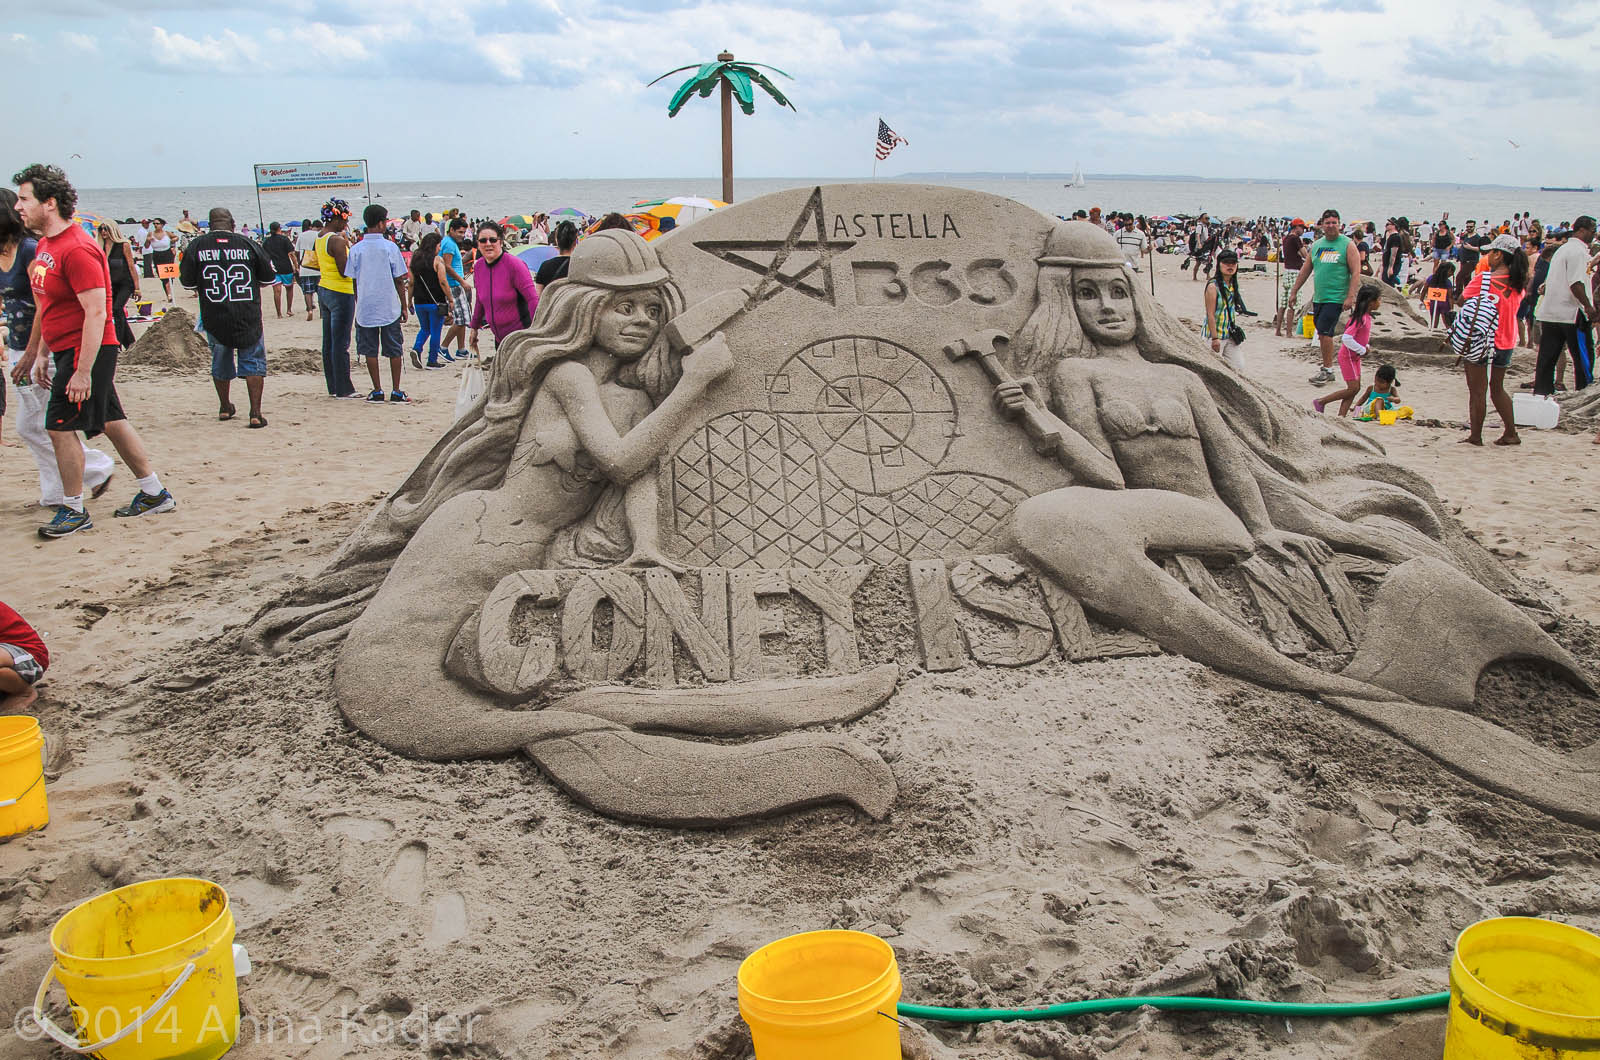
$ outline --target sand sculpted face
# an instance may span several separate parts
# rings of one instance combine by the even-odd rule
[[[1304,414],[1234,374],[1135,285],[1111,236],[1087,223],[1054,221],[1010,201],[956,189],[876,184],[793,190],[726,209],[650,245],[628,232],[601,232],[578,245],[568,277],[548,287],[532,325],[499,347],[487,393],[345,545],[325,578],[261,618],[248,636],[265,649],[353,624],[336,667],[335,692],[351,724],[398,752],[435,759],[526,753],[571,796],[609,816],[670,825],[714,825],[832,801],[884,816],[896,800],[896,775],[858,731],[823,731],[883,709],[910,673],[1173,653],[1262,685],[1305,693],[1305,710],[1334,709],[1392,733],[1482,784],[1591,825],[1595,767],[1534,745],[1470,713],[1477,674],[1504,655],[1542,659],[1588,689],[1577,664],[1514,605],[1512,578],[1463,533],[1423,480],[1385,461],[1376,444]],[[1446,636],[1418,614],[1455,615]]]

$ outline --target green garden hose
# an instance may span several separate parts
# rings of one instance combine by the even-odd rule
[[[1063,1003],[1036,1008],[1014,1009],[958,1008],[901,1003],[897,1007],[899,1016],[954,1023],[976,1023],[1011,1020],[1032,1021],[1060,1019],[1098,1013],[1129,1011],[1144,1007],[1173,1011],[1192,1011],[1287,1017],[1323,1018],[1377,1016],[1448,1007],[1450,993],[1446,992],[1372,1002],[1346,1003],[1292,1003],[1172,996],[1110,998]]]

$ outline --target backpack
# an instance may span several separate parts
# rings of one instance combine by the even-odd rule
[[[1481,284],[1479,293],[1468,299],[1459,309],[1449,334],[1449,344],[1452,352],[1467,363],[1485,364],[1494,354],[1494,341],[1498,326],[1501,296],[1493,290],[1494,285],[1486,277]]]

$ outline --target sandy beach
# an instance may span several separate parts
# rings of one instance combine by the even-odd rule
[[[225,632],[318,568],[451,423],[460,369],[404,373],[410,406],[330,400],[315,360],[320,324],[275,316],[266,297],[268,360],[315,370],[270,373],[266,385],[267,430],[247,430],[244,415],[221,423],[206,366],[140,367],[137,346],[117,382],[178,510],[128,522],[110,515],[136,488],[122,465],[87,534],[42,542],[35,470],[8,421],[0,454],[0,538],[8,542],[4,597],[46,633],[53,660],[38,709],[47,737],[50,828],[0,845],[0,1005],[23,1010],[50,962],[49,927],[74,904],[116,885],[166,875],[200,875],[226,886],[256,970],[240,986],[249,1020],[238,1058],[440,1056],[743,1059],[751,1050],[734,995],[738,961],[761,944],[792,931],[838,926],[875,932],[897,947],[908,1002],[1021,1006],[1101,994],[1194,992],[1299,1000],[1363,1000],[1442,990],[1454,934],[1479,917],[1526,912],[1600,929],[1600,835],[1483,791],[1400,743],[1296,694],[1266,691],[1172,656],[912,675],[891,703],[850,728],[895,770],[901,798],[886,821],[830,806],[738,828],[700,832],[623,825],[575,805],[524,759],[437,764],[396,757],[346,725],[330,692],[333,653],[305,647],[277,657],[244,654]],[[1433,484],[1472,534],[1566,618],[1551,632],[1594,671],[1600,660],[1600,461],[1592,432],[1525,431],[1520,448],[1461,446],[1466,385],[1442,357],[1439,367],[1401,367],[1402,392],[1420,422],[1354,425]],[[1053,1023],[907,1028],[908,1057],[1356,1057],[1389,1060],[1437,1054],[1444,1015],[1331,1023],[1157,1017],[1146,1014]],[[1309,408],[1315,342],[1273,337],[1271,274],[1243,273],[1249,376]],[[1498,720],[1568,751],[1594,741],[1595,703],[1521,667],[1490,671],[1496,704],[1537,690],[1544,707]],[[1156,296],[1178,318],[1200,319],[1202,286],[1158,256]],[[0,1058],[52,1056],[43,1044],[5,1035]],[[1531,376],[1533,352],[1519,349],[1507,385]]]

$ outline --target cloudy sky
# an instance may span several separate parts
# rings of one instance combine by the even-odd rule
[[[672,67],[711,58],[721,49],[787,70],[798,115],[759,97],[755,117],[735,116],[736,171],[745,176],[854,176],[869,173],[878,115],[908,139],[879,173],[970,170],[1111,173],[1520,184],[1594,182],[1600,174],[1594,59],[1600,40],[1600,0],[1120,0],[1114,3],[1067,0],[830,0],[708,3],[665,0],[54,0],[0,17],[0,53],[14,87],[0,148],[6,174],[33,158],[64,161],[82,187],[249,183],[251,162],[367,157],[377,179],[699,176],[719,171],[716,100],[694,100],[670,122],[664,106],[682,75],[650,88],[644,83]]]

